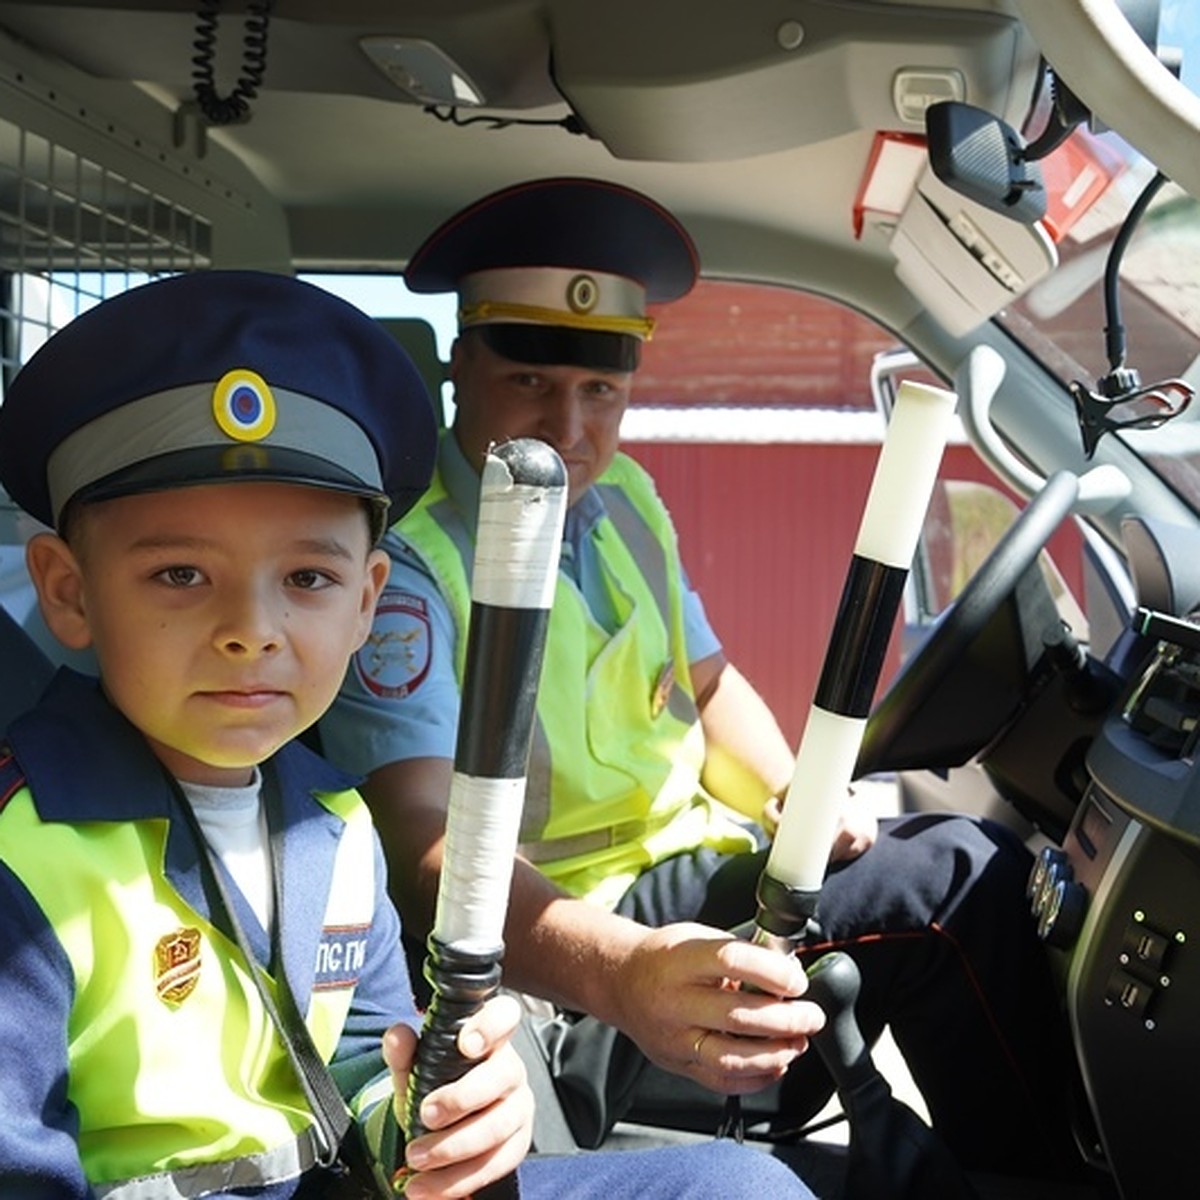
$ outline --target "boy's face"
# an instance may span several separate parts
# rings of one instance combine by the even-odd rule
[[[611,463],[618,448],[621,421],[630,399],[633,374],[567,365],[534,365],[519,363],[496,354],[482,339],[467,334],[456,341],[452,354],[450,375],[455,387],[456,413],[454,427],[460,447],[476,469],[481,469],[489,445],[520,437],[535,437],[551,445],[563,459],[568,475],[568,503],[574,504]]]
[[[179,778],[222,786],[248,783],[252,768],[323,714],[341,684],[350,655],[364,642],[388,570],[386,554],[370,549],[367,520],[358,498],[302,486],[258,482],[198,486],[110,500],[83,508],[69,546],[48,534],[31,541],[29,559],[45,617],[56,635],[71,648],[94,647],[106,692],[115,705],[140,729],[161,761]]]

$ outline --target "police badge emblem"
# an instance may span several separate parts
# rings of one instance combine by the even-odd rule
[[[415,691],[427,675],[430,667],[430,624],[426,603],[421,597],[398,591],[385,591],[377,604],[371,633],[353,659],[357,677],[364,688],[380,698],[400,699]]]
[[[158,998],[169,1006],[174,1007],[182,1003],[194,990],[199,980],[200,966],[200,930],[184,927],[159,939],[154,952],[155,985]]]

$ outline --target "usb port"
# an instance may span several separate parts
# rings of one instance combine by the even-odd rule
[[[1105,992],[1105,1002],[1111,1006],[1117,1007],[1138,1017],[1143,1017],[1156,991],[1152,986],[1129,972],[1118,968],[1110,977]]]

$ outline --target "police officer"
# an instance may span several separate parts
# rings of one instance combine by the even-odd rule
[[[822,1023],[794,961],[723,933],[755,916],[754,889],[763,865],[764,808],[787,789],[794,758],[766,704],[726,658],[683,569],[671,520],[647,474],[617,448],[642,343],[654,330],[646,305],[682,297],[697,277],[696,248],[678,220],[648,197],[601,180],[558,178],[516,185],[481,199],[445,222],[415,252],[405,276],[413,291],[459,293],[459,334],[450,361],[457,415],[441,441],[432,489],[385,540],[393,565],[372,631],[321,731],[330,757],[370,776],[364,788],[390,860],[393,895],[410,929],[428,928],[439,863],[462,675],[478,473],[487,444],[509,437],[538,436],[554,446],[569,468],[570,502],[537,713],[520,855],[515,865],[505,961],[507,980],[579,1014],[556,1051],[560,1085],[578,1136],[595,1143],[634,1100],[646,1060],[699,1083],[693,1102],[712,1107],[715,1093],[758,1093],[765,1112],[792,1125],[819,1106],[830,1086],[806,1039]],[[876,845],[873,822],[856,822],[840,829],[820,907],[827,934],[856,955],[866,983],[859,1013],[869,1038],[890,1022],[939,1129],[967,1164],[1007,1170],[1035,1169],[1057,1154],[1029,1119],[1030,1087],[1062,1061],[1046,964],[1021,900],[1029,863],[1024,848],[1000,828],[963,818],[903,821],[886,826]]]

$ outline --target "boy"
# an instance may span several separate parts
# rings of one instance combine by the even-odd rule
[[[418,1027],[377,841],[352,781],[292,740],[332,702],[350,656],[365,638],[388,567],[376,539],[423,491],[432,470],[435,433],[431,406],[413,366],[388,337],[352,306],[294,279],[251,272],[206,272],[152,283],[97,306],[59,332],[18,375],[0,409],[0,480],[20,505],[53,530],[33,537],[26,557],[48,627],[67,648],[93,650],[100,680],[62,670],[37,706],[13,722],[0,757],[0,1014],[0,1192],[7,1200],[365,1195],[327,1168],[339,1126],[321,1113],[321,1079],[303,1081],[307,1038],[332,1076],[334,1108],[350,1108],[377,1160],[390,1164],[396,1138],[392,1096],[403,1096]],[[459,1035],[463,1052],[479,1062],[459,1081],[428,1096],[421,1114],[431,1132],[406,1147],[411,1197],[462,1196],[510,1173],[528,1149],[532,1100],[510,1038],[516,1007],[502,998],[488,1006]],[[732,1147],[685,1160],[673,1153],[534,1162],[520,1172],[526,1194],[601,1196],[655,1162],[654,1183],[679,1196]],[[752,1184],[760,1194],[809,1194],[783,1169]],[[777,1165],[747,1150],[736,1157],[739,1182]],[[384,1195],[384,1174],[368,1162],[363,1187]]]

